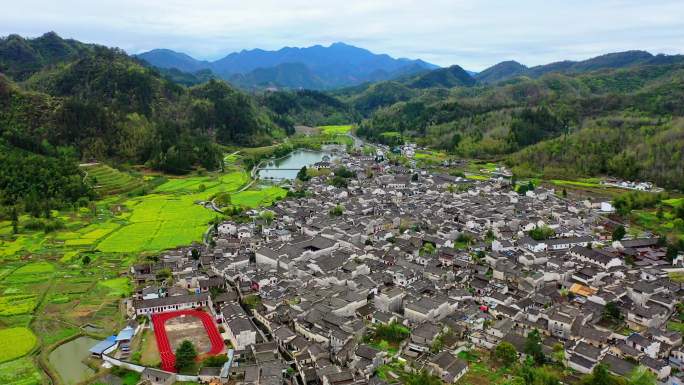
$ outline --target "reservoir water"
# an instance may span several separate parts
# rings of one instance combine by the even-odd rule
[[[94,370],[82,363],[83,360],[89,356],[89,349],[100,341],[89,337],[82,336],[59,346],[49,354],[49,360],[51,365],[57,372],[65,385],[74,385],[84,381],[95,374]]]
[[[294,180],[299,170],[305,166],[309,167],[318,162],[335,159],[335,156],[326,151],[318,151],[299,149],[282,158],[264,162],[258,172],[259,178],[265,180],[281,180],[285,179]]]

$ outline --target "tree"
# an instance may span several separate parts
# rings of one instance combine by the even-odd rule
[[[656,385],[657,381],[656,377],[653,373],[642,366],[638,366],[628,375],[627,380],[628,385]]]
[[[202,361],[202,366],[205,367],[221,367],[228,359],[226,354],[220,354],[222,355],[210,356],[206,358]]]
[[[372,333],[374,339],[379,340],[383,340],[388,342],[397,344],[408,338],[410,334],[410,330],[404,326],[395,322],[386,325],[380,324],[376,326]]]
[[[509,366],[515,362],[518,358],[518,354],[514,346],[508,342],[503,341],[497,345],[494,351],[494,358],[505,366]]]
[[[553,345],[553,360],[560,364],[563,365],[565,360],[565,351],[564,346],[560,343],[558,343]]]
[[[555,231],[549,227],[547,226],[541,226],[543,227],[534,226],[536,227],[532,230],[528,232],[529,236],[533,239],[538,241],[548,239],[555,235]]]
[[[17,234],[18,233],[19,219],[18,211],[16,205],[13,205],[11,211],[11,218],[12,230],[13,234]]]
[[[567,198],[567,191],[564,187],[562,190],[562,196],[563,198]]]
[[[587,374],[580,379],[580,384],[585,385],[617,385],[618,383],[614,376],[612,376],[608,371],[608,367],[604,364],[599,364],[594,367],[591,373]]]
[[[303,166],[298,172],[296,176],[296,179],[298,179],[301,181],[308,181],[310,178],[307,171],[308,171],[306,166]]]
[[[349,185],[347,179],[338,175],[336,175],[330,180],[330,185],[340,188],[345,188]]]
[[[170,269],[169,268],[165,268],[158,271],[155,276],[158,281],[163,281],[169,279],[172,275],[172,273]]]
[[[264,210],[260,215],[260,216],[267,224],[271,224],[273,221],[275,216],[274,212],[269,210]]]
[[[406,385],[442,385],[441,379],[428,373],[426,370],[422,370],[419,374],[412,374],[408,376],[405,382]]]
[[[82,258],[82,264],[85,266],[89,265],[91,263],[91,259],[90,256],[87,255]]]
[[[431,255],[435,253],[436,249],[434,245],[435,244],[429,243],[431,242],[426,242],[422,247],[420,250],[420,254],[423,255]]]
[[[538,330],[534,329],[528,333],[526,338],[525,345],[525,353],[531,357],[537,365],[541,365],[545,363],[546,359],[542,350],[542,344],[540,334]]]
[[[191,251],[191,258],[196,261],[199,260],[200,256],[200,253],[198,249],[196,248],[192,248]]]
[[[612,240],[615,241],[621,241],[624,237],[626,235],[626,231],[624,226],[623,225],[619,225],[613,230],[612,235]]]
[[[192,368],[197,357],[197,352],[193,344],[189,340],[184,340],[179,347],[175,350],[176,362],[176,369],[180,372],[182,372]]]
[[[614,322],[618,322],[622,320],[622,315],[619,308],[615,302],[608,302],[604,307],[602,314],[602,317],[605,319],[611,320]]]
[[[527,385],[560,385],[561,383],[555,371],[549,370],[549,367],[545,366],[537,366],[531,358],[528,358],[520,369],[519,374],[522,380],[522,382],[515,381],[514,384]]]
[[[343,215],[344,211],[344,207],[338,204],[330,210],[329,214],[332,216],[339,216]]]

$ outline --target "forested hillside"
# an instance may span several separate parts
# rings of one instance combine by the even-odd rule
[[[358,123],[357,135],[392,145],[407,140],[465,157],[506,160],[520,174],[541,175],[558,177],[609,174],[631,179],[647,179],[667,187],[684,188],[683,158],[684,66],[679,56],[655,56],[639,51],[607,55],[581,62],[561,62],[542,67],[527,68],[515,62],[502,63],[473,77],[458,66],[405,75],[391,81],[368,83],[328,93],[310,90],[244,93],[206,71],[191,74],[175,70],[158,70],[116,49],[62,39],[53,32],[32,40],[13,35],[0,40],[0,143],[6,168],[0,175],[0,187],[4,204],[14,205],[47,189],[51,205],[76,202],[80,197],[93,197],[75,164],[92,160],[145,165],[165,172],[183,174],[197,168],[215,169],[221,166],[224,145],[251,146],[268,145],[293,133],[296,124],[313,126]],[[53,185],[45,186],[41,173],[32,173],[27,158],[59,176]],[[249,80],[269,82],[280,75],[276,69]],[[295,65],[281,70],[299,72]]]
[[[515,61],[504,61],[482,71],[474,77],[479,81],[485,83],[495,83],[521,76],[536,78],[551,73],[577,74],[600,70],[626,68],[645,65],[656,65],[680,63],[684,62],[684,55],[654,55],[644,51],[626,51],[606,54],[580,61],[563,61],[530,67],[525,66]]]
[[[215,169],[220,167],[223,156],[221,145],[270,145],[274,138],[283,137],[292,125],[276,123],[277,114],[259,104],[254,97],[237,90],[224,82],[213,80],[187,88],[174,82],[154,69],[149,68],[119,50],[65,40],[51,33],[36,39],[24,39],[14,35],[0,41],[0,61],[4,75],[0,73],[0,144],[3,150],[3,171],[0,175],[0,195],[6,205],[21,203],[28,209],[27,198],[49,194],[50,206],[56,207],[92,195],[76,165],[80,162],[93,160],[145,165],[171,173],[185,173],[196,167]],[[31,164],[42,164],[40,174],[31,168]]]
[[[448,88],[438,86],[422,89],[412,88],[409,81],[380,83],[361,89],[348,90],[339,95],[368,117],[361,123],[358,134],[390,145],[405,139],[467,157],[507,159],[520,172],[558,176],[610,174],[632,179],[648,179],[667,187],[684,188],[684,172],[679,164],[682,158],[681,125],[679,117],[684,116],[684,64],[660,58],[665,64],[632,65],[619,69],[604,69],[579,73],[549,73],[535,79],[523,76],[493,85],[480,84]],[[660,57],[651,57],[649,64]],[[513,62],[506,67],[516,67]]]
[[[45,67],[72,60],[90,51],[94,46],[82,43],[69,39],[63,39],[53,32],[48,32],[40,37],[33,39],[25,39],[17,35],[10,35],[5,38],[0,38],[0,72],[17,80],[23,80]]]

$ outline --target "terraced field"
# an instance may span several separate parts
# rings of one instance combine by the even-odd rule
[[[25,357],[13,361],[0,364],[0,383],[7,385],[37,385],[43,383],[43,379],[34,362],[29,358]]]
[[[31,385],[43,383],[45,376],[39,368],[38,361],[44,366],[43,354],[66,339],[85,333],[102,338],[113,333],[122,326],[124,319],[119,307],[121,297],[129,295],[132,289],[130,279],[122,275],[128,267],[142,258],[141,253],[151,253],[200,241],[210,221],[221,215],[197,203],[210,200],[218,193],[230,193],[232,204],[251,208],[269,204],[287,194],[281,187],[252,187],[245,191],[237,192],[251,181],[248,173],[239,168],[239,159],[235,156],[228,172],[165,179],[146,195],[132,196],[126,194],[146,184],[145,180],[101,164],[84,166],[90,176],[94,176],[102,198],[86,207],[53,211],[52,218],[64,226],[47,234],[24,225],[32,219],[24,215],[19,218],[19,232],[14,234],[10,221],[0,221],[0,384]],[[36,355],[36,346],[42,347],[41,353]]]
[[[85,165],[81,166],[82,169],[87,172],[87,177],[92,181],[96,191],[102,195],[110,195],[124,193],[142,186],[143,184],[143,179],[132,176],[130,174],[122,172],[104,164],[98,163],[99,164]]]

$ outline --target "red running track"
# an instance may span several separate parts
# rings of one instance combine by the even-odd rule
[[[168,336],[165,329],[165,324],[167,320],[184,315],[192,316],[201,320],[203,324],[211,343],[211,350],[205,354],[216,355],[222,352],[224,348],[224,342],[214,323],[210,314],[203,311],[195,310],[185,310],[183,311],[176,311],[156,314],[152,315],[152,319],[156,340],[162,363],[162,369],[171,372],[175,372],[175,355],[171,347]]]

